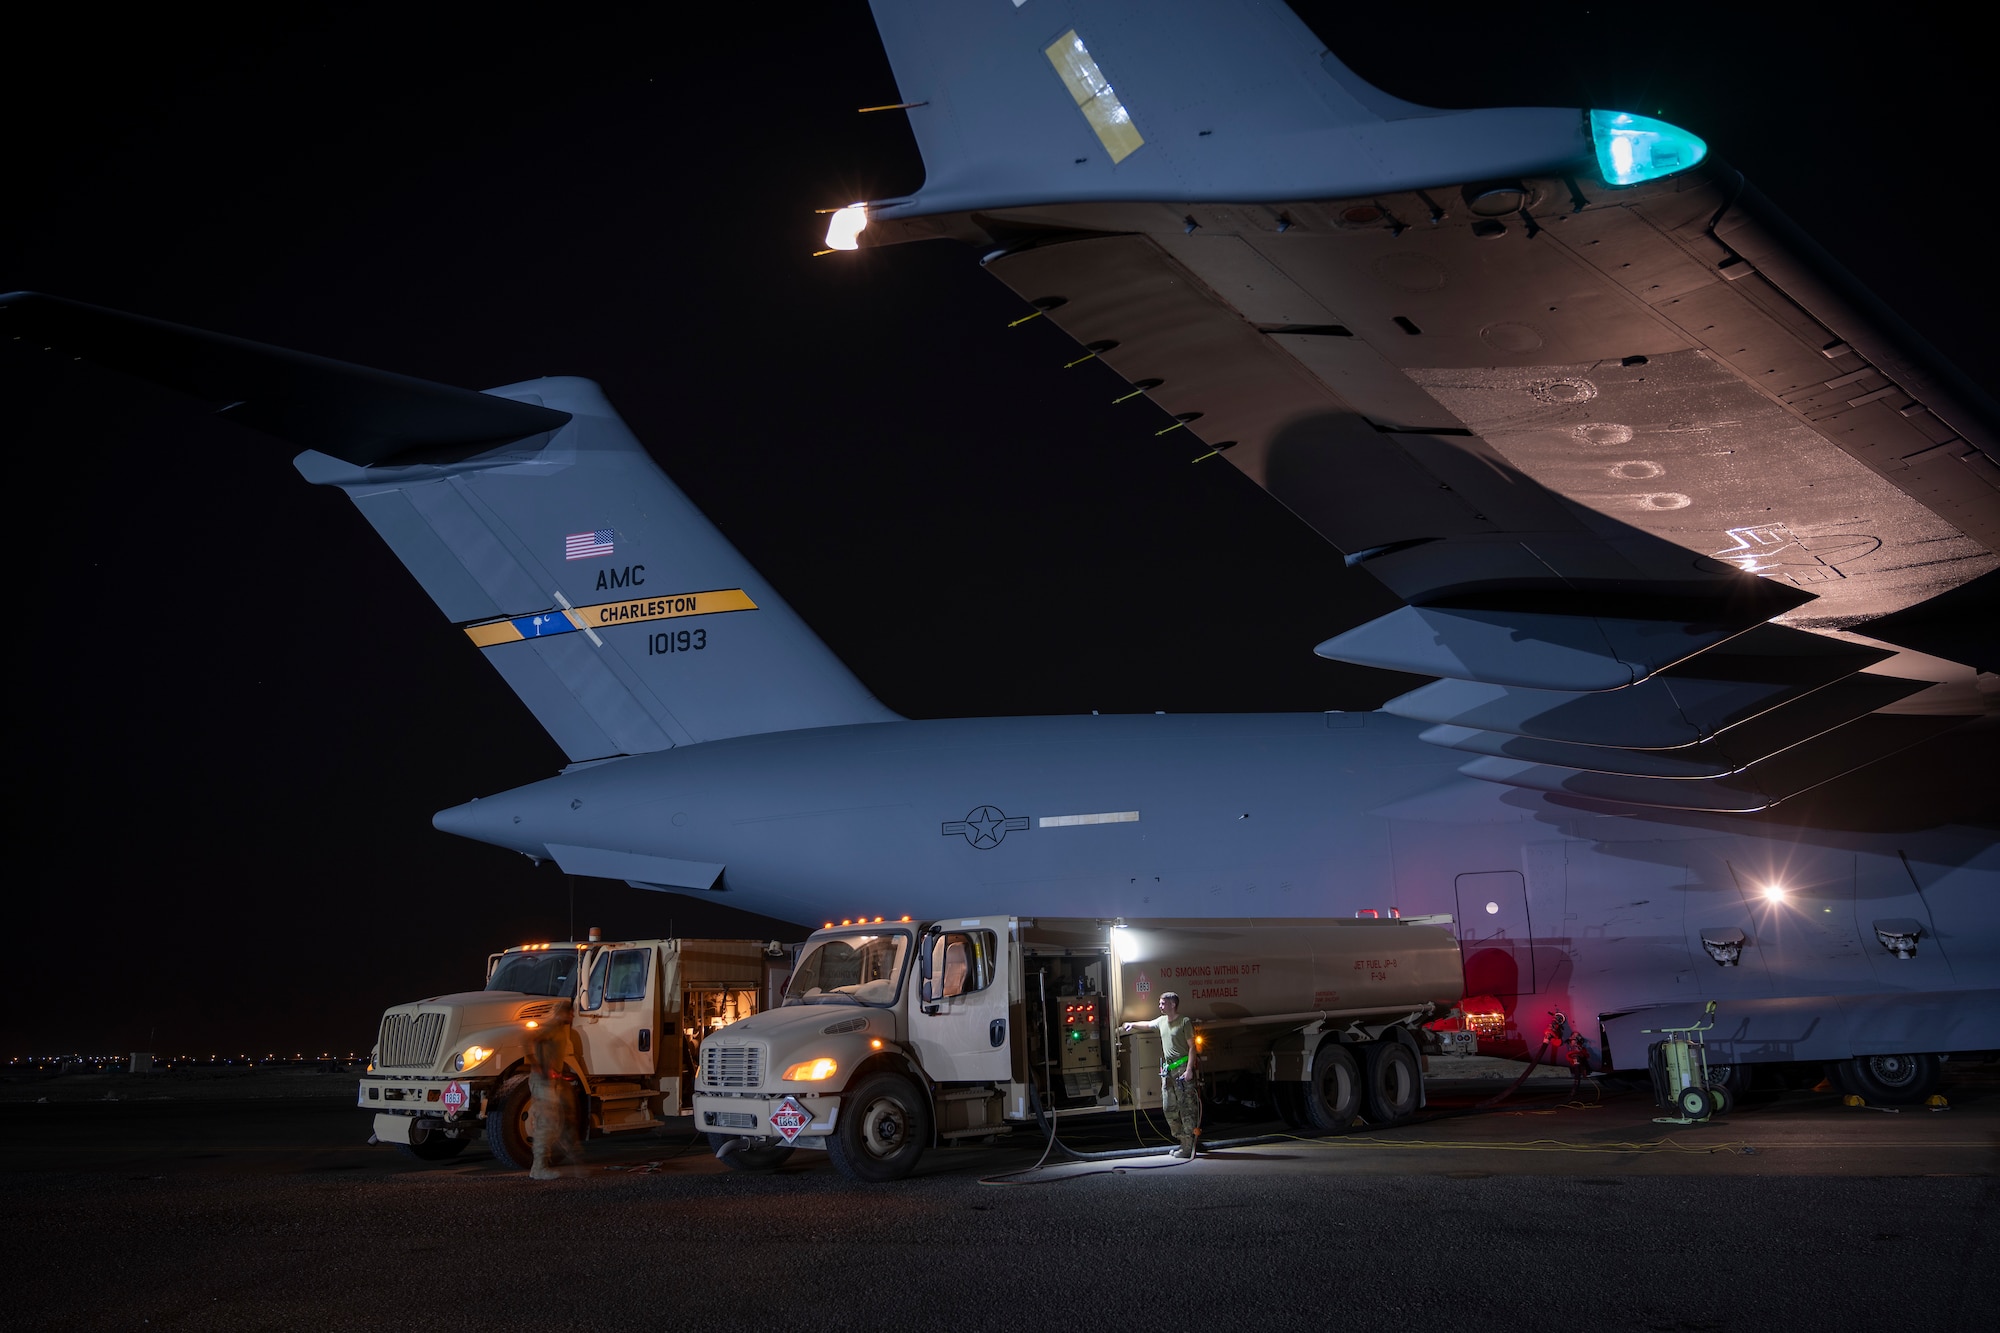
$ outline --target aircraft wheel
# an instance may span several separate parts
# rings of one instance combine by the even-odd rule
[[[1733,1104],[1740,1106],[1750,1092],[1755,1076],[1755,1066],[1741,1063],[1730,1065],[1708,1065],[1709,1087],[1727,1087]]]
[[[929,1141],[931,1129],[927,1098],[908,1079],[897,1073],[885,1072],[870,1076],[843,1097],[837,1127],[826,1143],[835,1168],[851,1180],[872,1183],[901,1179],[911,1174]]]
[[[1714,1108],[1714,1102],[1708,1089],[1700,1087],[1689,1087],[1682,1090],[1676,1098],[1676,1106],[1683,1117],[1692,1120],[1704,1120],[1710,1117]]]
[[[1341,1042],[1330,1040],[1323,1043],[1314,1055],[1310,1076],[1303,1088],[1305,1118],[1312,1129],[1327,1133],[1343,1132],[1350,1127],[1362,1106],[1362,1083],[1359,1069],[1353,1056]]]
[[[1416,1054],[1400,1041],[1383,1040],[1370,1044],[1367,1050],[1366,1115],[1372,1124],[1385,1127],[1402,1123],[1410,1119],[1422,1103],[1422,1077]]]
[[[1940,1080],[1940,1063],[1935,1055],[1894,1054],[1857,1057],[1838,1064],[1839,1082],[1849,1091],[1872,1103],[1909,1104],[1921,1102],[1935,1090]]]
[[[444,1161],[457,1157],[465,1148],[467,1141],[464,1137],[450,1136],[435,1128],[425,1127],[423,1137],[410,1143],[395,1145],[403,1155],[427,1163]]]
[[[497,1162],[511,1169],[525,1171],[531,1169],[533,1162],[532,1142],[528,1127],[531,1092],[526,1074],[518,1076],[497,1090],[489,1100],[484,1129],[488,1146]]]
[[[710,1142],[718,1149],[719,1160],[731,1170],[749,1173],[763,1173],[775,1170],[793,1155],[795,1148],[786,1144],[755,1143],[741,1136],[709,1135]],[[732,1150],[723,1151],[723,1143],[716,1143],[718,1139],[743,1145]]]

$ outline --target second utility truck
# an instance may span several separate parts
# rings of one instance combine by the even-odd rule
[[[656,1128],[687,1114],[696,1051],[701,1039],[764,1008],[790,960],[781,948],[752,941],[663,940],[601,941],[593,928],[587,942],[527,944],[490,956],[486,988],[393,1006],[385,1014],[358,1093],[359,1106],[374,1113],[374,1138],[427,1162],[453,1158],[482,1130],[497,1161],[520,1169],[530,1166],[528,1058],[532,1041],[553,1028],[564,1078],[576,1102],[576,1123],[586,1135]]]

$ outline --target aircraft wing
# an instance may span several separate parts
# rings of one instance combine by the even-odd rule
[[[1277,0],[1051,0],[940,9],[911,0],[875,0],[874,9],[927,169],[922,191],[844,212],[828,240],[841,248],[949,236],[981,247],[987,269],[1132,385],[1133,410],[1156,404],[1161,442],[1239,468],[1407,603],[1318,646],[1322,656],[1439,677],[1386,708],[1435,724],[1425,738],[1466,752],[1469,776],[1598,800],[1704,810],[1753,811],[1992,710],[1992,647],[1939,630],[1946,593],[1990,603],[2000,551],[2000,412],[1685,130],[1611,110],[1435,110],[1392,99],[1360,81]]]

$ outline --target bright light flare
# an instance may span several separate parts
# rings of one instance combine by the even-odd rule
[[[1707,156],[1707,145],[1699,137],[1666,122],[1625,112],[1591,110],[1589,114],[1590,129],[1601,171],[1608,185],[1625,186],[1661,178],[1692,168]]]
[[[785,1070],[781,1078],[786,1081],[823,1081],[832,1077],[838,1070],[837,1062],[831,1058],[822,1057],[794,1064]]]
[[[867,226],[867,204],[858,202],[835,211],[830,220],[825,242],[829,249],[847,251],[858,249],[858,237]]]
[[[1776,883],[1766,884],[1762,890],[1763,897],[1770,903],[1777,904],[1784,902],[1787,896],[1787,890],[1781,885]]]

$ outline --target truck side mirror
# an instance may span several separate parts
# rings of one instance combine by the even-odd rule
[[[926,1008],[938,1002],[937,982],[934,976],[934,953],[940,937],[936,932],[928,932],[921,937],[919,955],[920,989],[920,1001]]]

